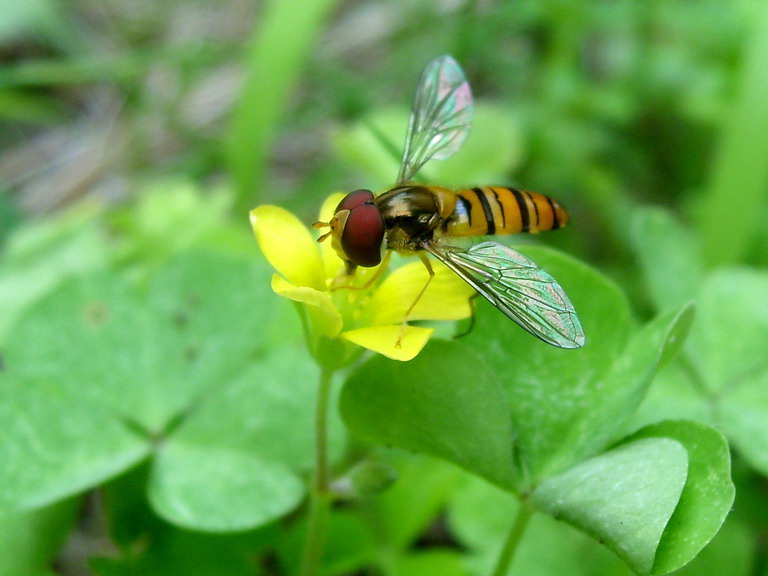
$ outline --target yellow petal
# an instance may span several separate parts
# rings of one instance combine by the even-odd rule
[[[297,286],[308,286],[322,291],[325,287],[325,275],[316,242],[309,230],[291,213],[277,206],[264,205],[250,211],[250,221],[262,252],[273,267],[291,283]]]
[[[314,332],[333,338],[338,337],[343,325],[343,319],[334,304],[329,293],[316,290],[310,287],[293,285],[278,275],[273,275],[271,286],[275,293],[296,302],[305,304]]]
[[[328,196],[322,205],[319,213],[320,221],[327,222],[331,219],[334,214],[336,208],[341,201],[346,195],[344,192],[337,192]]]
[[[372,325],[395,324],[402,321],[406,311],[410,307],[430,276],[421,261],[416,261],[407,264],[392,272],[376,290],[366,308],[366,323]],[[473,311],[468,299],[475,293],[473,289],[445,266],[433,260],[432,264],[435,275],[425,293],[423,294],[409,317],[410,320],[456,320],[469,317]]]
[[[351,342],[395,360],[406,361],[413,359],[424,348],[434,329],[419,327],[407,326],[402,336],[399,347],[395,346],[401,331],[401,325],[370,327],[344,332],[340,336]]]

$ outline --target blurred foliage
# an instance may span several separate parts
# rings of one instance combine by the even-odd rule
[[[575,357],[544,347],[481,303],[470,336],[433,342],[416,361],[404,365],[368,355],[341,377],[345,382],[331,424],[331,461],[350,500],[330,513],[323,574],[489,574],[523,495],[540,511],[531,520],[510,573],[580,575],[647,573],[766,575],[767,556],[762,539],[768,525],[768,269],[768,234],[760,219],[768,207],[768,10],[762,2],[436,1],[294,2],[105,0],[0,2],[0,520],[0,574],[286,574],[296,572],[306,526],[306,480],[312,468],[312,421],[318,372],[303,346],[302,324],[269,288],[270,272],[247,229],[247,209],[264,202],[284,205],[310,224],[331,191],[387,187],[394,179],[413,88],[424,63],[437,54],[450,53],[464,66],[476,97],[477,120],[467,145],[454,159],[426,166],[425,175],[444,186],[507,184],[545,192],[568,206],[573,222],[567,230],[536,239],[581,260],[516,241],[561,282],[577,306],[591,344]],[[718,533],[732,497],[728,452],[733,459],[736,504]]]

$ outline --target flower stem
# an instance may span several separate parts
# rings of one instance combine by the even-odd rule
[[[516,518],[510,530],[500,554],[495,568],[492,574],[494,576],[507,576],[519,544],[534,510],[527,498],[521,499]]]
[[[300,575],[305,576],[313,576],[318,573],[323,550],[331,504],[330,479],[328,460],[328,415],[332,378],[332,371],[324,368],[321,373],[315,412],[315,466],[310,493],[310,501],[309,514],[304,553]]]

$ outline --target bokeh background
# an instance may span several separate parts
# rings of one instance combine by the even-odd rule
[[[766,169],[766,39],[763,10],[759,2],[460,2],[338,2],[320,0],[274,7],[262,2],[107,2],[32,0],[2,5],[2,102],[2,209],[4,234],[25,217],[45,215],[88,196],[116,204],[136,197],[147,183],[176,176],[207,186],[223,183],[234,188],[237,208],[275,201],[309,214],[326,192],[363,184],[387,185],[349,167],[349,154],[340,153],[339,130],[385,106],[407,107],[419,70],[431,56],[450,52],[464,65],[478,100],[502,106],[508,122],[496,125],[501,138],[514,138],[504,182],[536,189],[562,199],[576,215],[578,241],[587,257],[621,261],[628,211],[638,203],[661,204],[702,228],[710,260],[760,259],[765,244],[755,223],[764,205]]]

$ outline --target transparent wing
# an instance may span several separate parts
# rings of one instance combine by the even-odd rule
[[[549,344],[563,348],[579,348],[585,344],[585,335],[572,303],[554,278],[528,258],[506,246],[495,242],[485,242],[464,250],[436,245],[424,245],[426,249],[445,264],[508,317],[526,330]]]
[[[397,183],[409,181],[430,158],[443,159],[450,157],[462,146],[468,134],[472,119],[472,97],[470,87],[459,64],[451,56],[445,55],[433,59],[422,72],[413,102],[400,170]]]

